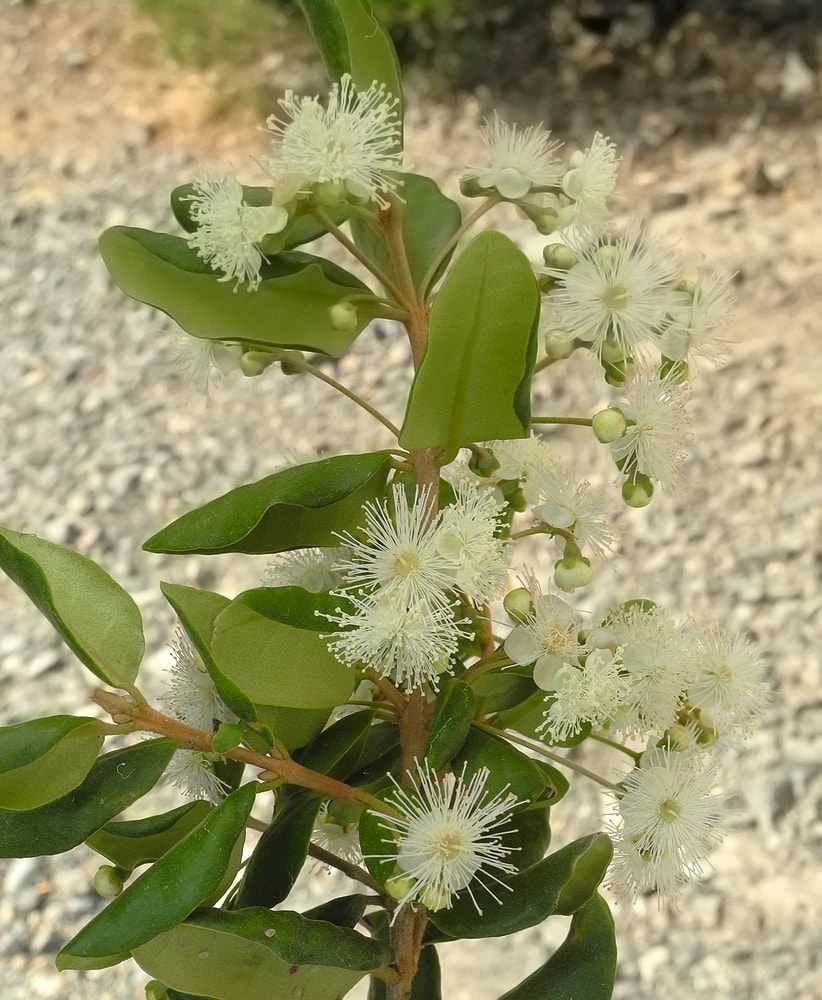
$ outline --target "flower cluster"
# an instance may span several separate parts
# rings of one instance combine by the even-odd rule
[[[344,581],[335,593],[347,600],[348,610],[341,607],[329,619],[341,628],[328,636],[330,649],[344,664],[361,664],[411,690],[429,682],[436,686],[438,675],[448,669],[462,640],[471,639],[467,619],[459,616],[460,600],[481,605],[501,595],[507,581],[508,551],[506,543],[497,536],[500,514],[495,496],[465,481],[456,488],[455,502],[440,512],[432,511],[428,492],[418,493],[410,505],[404,487],[395,484],[391,503],[375,502],[364,505],[365,523],[359,538],[349,533],[339,536],[344,545],[343,555],[333,567]]]

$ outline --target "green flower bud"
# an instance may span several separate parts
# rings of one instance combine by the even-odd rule
[[[145,992],[146,1000],[168,1000],[168,993],[166,988],[163,984],[156,980],[152,980],[145,985]]]
[[[473,176],[465,176],[460,178],[459,185],[461,194],[465,197],[481,197],[488,194],[488,190],[481,187],[477,178]]]
[[[105,899],[117,897],[122,891],[124,884],[123,874],[122,870],[113,866],[108,864],[104,864],[99,867],[93,878],[93,886],[96,893],[101,897]]]
[[[571,248],[562,243],[549,243],[543,249],[543,256],[546,266],[559,270],[566,271],[570,270],[578,261],[578,257]]]
[[[330,307],[328,311],[330,323],[334,330],[349,332],[355,329],[358,324],[358,317],[357,310],[353,303],[346,301],[341,301]]]
[[[653,484],[649,478],[643,474],[638,473],[631,479],[626,480],[623,484],[621,492],[623,500],[628,506],[639,509],[648,505],[652,498],[654,490]]]
[[[617,407],[610,407],[595,414],[592,419],[592,428],[597,438],[601,443],[608,444],[618,440],[623,436],[627,427],[627,421],[621,410]]]
[[[660,378],[667,380],[674,384],[684,384],[689,379],[689,367],[687,362],[681,360],[673,361],[667,358],[662,365],[660,371]]]
[[[600,353],[601,360],[605,363],[616,366],[626,362],[624,347],[610,334],[605,340],[602,345]]]
[[[522,622],[527,620],[534,612],[533,596],[530,591],[525,588],[516,588],[504,596],[503,605],[506,612],[511,619],[516,622]]]
[[[577,589],[587,586],[593,580],[593,570],[590,562],[587,558],[579,556],[567,556],[554,564],[554,579],[557,586],[565,592],[572,593]]]
[[[471,456],[469,460],[469,468],[472,473],[478,476],[485,478],[489,477],[500,468],[500,464],[490,449],[484,448],[477,446],[472,446],[471,451]]]
[[[556,329],[547,332],[544,338],[543,342],[546,353],[549,357],[560,360],[564,360],[571,356],[576,348],[577,344],[576,340],[568,335],[564,330]]]
[[[331,182],[320,182],[315,185],[313,189],[313,197],[318,204],[325,207],[333,207],[345,201],[348,193],[346,187],[342,184]]]
[[[450,894],[433,886],[429,885],[421,888],[418,898],[421,903],[429,910],[433,912],[450,906]]]
[[[280,361],[282,374],[290,376],[303,374],[304,370],[299,362],[304,360],[304,355],[298,351],[287,351],[281,353],[277,359]],[[289,359],[293,358],[293,362]]]
[[[604,362],[605,376],[605,380],[609,385],[616,386],[621,386],[630,381],[634,378],[636,369],[633,360],[628,357],[615,364]]]
[[[252,351],[245,351],[240,360],[240,368],[242,373],[248,377],[255,377],[261,374],[272,362],[276,360],[276,355],[270,352]]]
[[[401,899],[414,889],[415,880],[407,875],[398,868],[398,873],[390,878],[385,884],[385,890],[391,897],[398,900]]]

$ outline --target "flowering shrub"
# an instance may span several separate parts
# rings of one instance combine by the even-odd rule
[[[604,443],[625,502],[638,508],[681,486],[690,432],[686,409],[691,363],[722,354],[721,327],[731,305],[730,279],[718,270],[685,278],[675,257],[632,222],[621,235],[611,228],[607,205],[619,165],[615,145],[599,134],[568,158],[541,125],[522,130],[494,116],[484,127],[485,160],[464,169],[461,191],[479,204],[470,215],[403,162],[401,88],[392,48],[364,2],[304,3],[305,12],[334,82],[326,98],[286,95],[267,125],[273,140],[262,186],[243,186],[232,174],[205,174],[171,196],[182,237],[117,226],[101,235],[101,256],[124,292],[171,315],[190,339],[189,372],[207,388],[219,371],[303,373],[320,378],[379,421],[396,442],[386,451],[325,457],[281,469],[182,515],[145,542],[149,551],[180,554],[237,552],[275,556],[262,584],[233,597],[168,583],[162,590],[180,620],[164,712],[148,704],[137,683],[144,642],[135,602],[100,568],[78,554],[30,535],[0,528],[0,562],[103,685],[93,697],[113,721],[57,715],[0,730],[0,847],[5,857],[61,853],[84,841],[104,858],[94,886],[113,901],[65,946],[56,960],[63,969],[98,969],[132,957],[153,977],[149,997],[340,997],[367,974],[374,997],[440,996],[436,945],[446,940],[507,935],[559,914],[572,917],[567,942],[505,998],[609,998],[617,960],[611,915],[598,889],[603,880],[620,896],[677,892],[721,836],[724,796],[718,792],[717,747],[749,733],[766,706],[760,657],[743,639],[696,620],[680,622],[648,600],[629,600],[598,622],[582,615],[562,596],[589,587],[613,539],[603,496],[561,463],[534,427],[569,422]],[[406,332],[414,375],[401,428],[308,361],[306,351],[339,358],[377,316],[397,321]],[[531,415],[531,380],[577,351],[587,352],[620,399],[589,417]],[[560,766],[600,781],[614,804],[610,825],[549,854],[550,815],[569,787]],[[303,914],[283,908],[307,857],[347,874],[357,890]],[[505,202],[518,209],[546,236],[545,266],[536,269],[506,235],[489,229],[464,242],[486,211]],[[627,763],[617,783],[591,774],[561,751],[587,740],[608,745]],[[191,801],[159,816],[118,819],[165,774]],[[555,547],[552,580],[513,568],[518,539],[539,535]],[[328,233],[371,275],[368,282],[304,248]],[[106,736],[154,735],[99,756]]]

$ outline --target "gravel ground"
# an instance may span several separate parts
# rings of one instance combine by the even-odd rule
[[[615,910],[621,948],[617,1000],[822,999],[819,936],[822,919],[822,491],[819,307],[822,277],[817,235],[822,217],[820,126],[761,127],[754,117],[710,147],[671,146],[648,155],[625,146],[627,183],[620,208],[652,215],[654,230],[677,240],[687,260],[723,261],[740,274],[735,354],[724,370],[702,372],[695,388],[691,492],[681,501],[661,497],[646,511],[617,511],[621,550],[587,599],[594,613],[640,592],[680,615],[701,614],[749,634],[765,649],[775,698],[763,729],[727,765],[739,806],[711,868],[676,906],[659,907],[654,898]],[[96,255],[95,235],[113,222],[169,228],[166,194],[206,154],[244,162],[249,143],[261,142],[248,121],[214,124],[207,80],[123,63],[107,44],[130,26],[116,3],[101,21],[93,5],[57,0],[49,4],[0,6],[0,313],[4,319],[0,348],[0,522],[69,545],[98,561],[134,595],[145,617],[148,654],[145,688],[158,693],[174,621],[156,586],[161,578],[233,592],[257,583],[264,558],[173,559],[141,553],[139,543],[186,508],[267,473],[286,452],[335,447],[343,438],[364,449],[388,443],[355,410],[317,383],[271,374],[215,392],[209,403],[186,390],[172,363],[172,334],[162,318],[124,299],[111,285]],[[127,966],[92,974],[56,974],[53,955],[100,905],[89,885],[96,862],[80,848],[67,857],[0,862],[0,993],[5,1000],[96,997],[129,1000],[142,996],[143,975]],[[0,722],[6,724],[46,713],[85,711],[92,680],[61,646],[22,595],[3,577],[0,584]],[[491,1000],[520,979],[565,935],[559,920],[494,947],[471,941],[443,950],[448,1000]],[[404,383],[405,350],[390,330],[369,332],[336,372],[396,420]],[[436,174],[470,159],[479,109],[473,101],[427,110],[412,125],[411,160]],[[543,376],[553,412],[587,412],[603,395],[594,369],[574,358],[559,385]],[[597,823],[597,794],[577,782],[576,807],[557,814],[557,844],[588,831]],[[557,448],[574,448],[589,478],[607,484],[611,475],[596,452],[557,434]],[[325,889],[317,876],[303,890],[312,897]]]

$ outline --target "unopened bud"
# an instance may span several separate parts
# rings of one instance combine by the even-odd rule
[[[434,885],[422,886],[417,899],[429,910],[433,912],[446,908],[450,905],[450,894],[442,889]]]
[[[689,365],[683,360],[669,360],[664,362],[660,370],[660,378],[674,384],[680,385],[688,381],[689,373]]]
[[[614,337],[610,335],[604,340],[601,346],[600,353],[600,357],[603,362],[614,366],[622,364],[626,361],[624,346]]]
[[[621,386],[633,380],[636,373],[636,369],[633,359],[626,358],[615,364],[604,362],[605,374],[605,380],[609,385],[616,386]]]
[[[96,893],[101,897],[106,899],[116,897],[122,892],[124,883],[122,870],[111,865],[105,864],[99,867],[93,878],[93,886]]]
[[[592,419],[592,428],[597,438],[601,443],[609,444],[622,438],[627,428],[627,421],[621,410],[616,407],[610,407],[595,414]]]
[[[550,267],[557,270],[568,271],[578,262],[578,257],[571,248],[564,244],[558,242],[547,244],[543,249],[543,256],[546,266]]]
[[[316,202],[322,206],[329,207],[335,206],[346,200],[347,192],[346,187],[342,184],[328,181],[317,183],[313,189],[313,195]]]
[[[593,580],[593,571],[589,559],[579,556],[570,556],[562,559],[554,564],[554,579],[557,586],[565,592],[572,593],[577,589],[587,586]]]
[[[572,355],[577,345],[575,338],[569,335],[565,330],[555,329],[547,332],[544,338],[543,342],[546,353],[548,357],[560,360],[566,359]]]
[[[391,897],[398,900],[403,898],[414,889],[415,884],[415,880],[398,869],[398,874],[391,877],[385,884],[385,890]]]
[[[163,984],[156,980],[152,980],[145,985],[145,992],[146,1000],[168,1000],[168,994],[167,989]]]
[[[330,323],[333,329],[342,332],[349,332],[357,328],[358,322],[358,316],[356,307],[350,302],[346,301],[336,303],[328,309]]]
[[[489,449],[477,446],[473,446],[471,450],[471,456],[469,460],[469,469],[473,474],[483,478],[486,478],[492,475],[500,468],[500,464],[493,452]]]
[[[623,500],[628,506],[639,509],[645,507],[650,503],[653,496],[654,488],[650,479],[643,474],[638,473],[633,478],[626,480],[623,484],[621,492]]]
[[[249,377],[256,377],[263,373],[268,366],[276,359],[276,355],[270,352],[252,351],[245,351],[240,360],[240,368],[243,374]]]
[[[505,595],[503,602],[503,606],[506,612],[511,619],[516,622],[524,622],[534,614],[533,596],[530,591],[525,588],[516,588]]]

